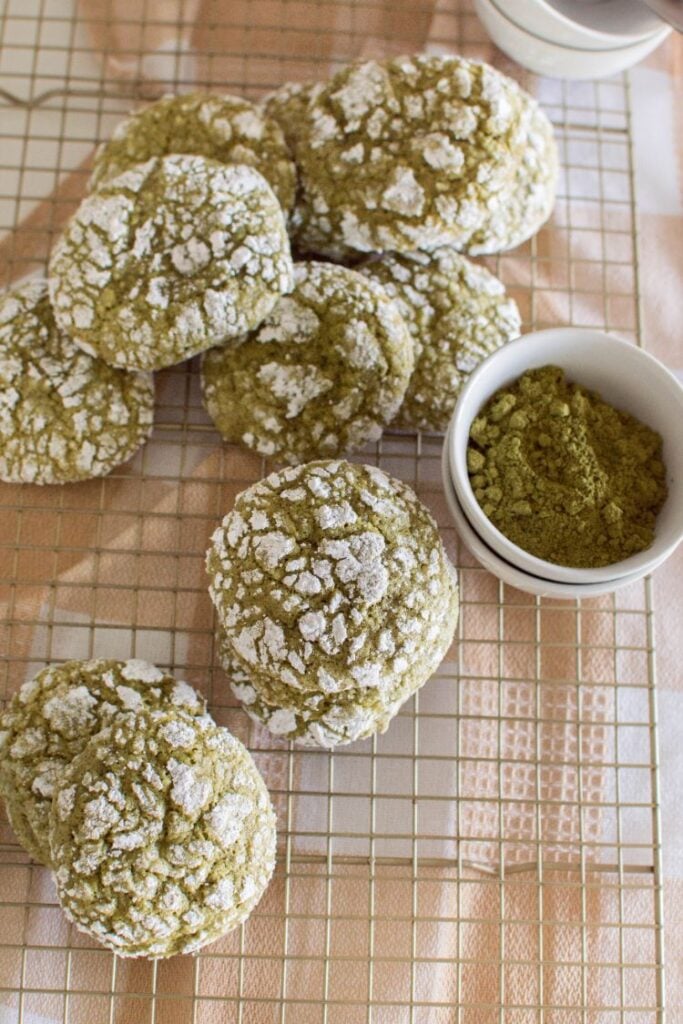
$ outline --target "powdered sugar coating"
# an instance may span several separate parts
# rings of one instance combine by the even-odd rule
[[[151,376],[118,370],[80,350],[54,322],[45,280],[32,280],[0,295],[0,479],[10,482],[46,484],[65,483],[102,476],[129,459],[146,440],[153,427],[154,388]]]
[[[449,569],[450,580],[449,597],[440,620],[434,619],[422,637],[420,658],[413,661],[409,671],[397,677],[387,687],[359,686],[339,692],[329,688],[331,682],[324,674],[319,677],[320,692],[302,698],[298,691],[291,691],[284,705],[273,704],[269,699],[270,685],[237,656],[224,631],[219,628],[217,642],[219,660],[229,679],[232,691],[252,719],[265,727],[278,738],[291,740],[303,746],[331,748],[364,739],[377,733],[384,733],[400,708],[436,671],[451,645],[458,619],[458,591],[455,573]]]
[[[400,313],[381,287],[349,269],[328,264],[310,262],[296,264],[294,292],[281,298],[259,328],[237,345],[213,349],[202,360],[202,383],[205,406],[226,441],[238,441],[261,453],[290,464],[355,450],[378,438],[401,404],[413,365],[413,345]]]
[[[266,787],[248,751],[227,730],[216,726],[208,717],[192,717],[184,711],[147,710],[118,716],[89,742],[61,776],[52,807],[50,833],[58,893],[65,913],[78,927],[120,955],[158,958],[195,951],[242,923],[259,900],[269,881],[275,865],[275,819]]]
[[[449,247],[442,247],[430,253],[386,254],[380,259],[369,262],[358,269],[382,286],[395,301],[409,329],[416,348],[416,364],[397,418],[401,425],[428,431],[446,431],[459,393],[469,375],[483,359],[503,344],[519,335],[521,322],[516,303],[507,295],[502,282],[482,266],[475,264]]]
[[[261,101],[262,108],[268,116],[277,122],[281,128],[291,152],[295,152],[303,131],[306,114],[325,86],[322,82],[288,82],[267,95]],[[290,213],[289,227],[294,251],[301,256],[323,254],[327,257],[349,265],[359,258],[356,251],[343,243],[342,239],[331,237],[329,223],[318,225],[311,216],[301,187],[298,187],[294,207]]]
[[[211,593],[228,646],[246,672],[260,700],[270,708],[267,725],[280,735],[299,736],[307,731],[311,742],[340,743],[385,726],[394,710],[436,668],[432,658],[448,625],[451,637],[457,616],[457,585],[432,517],[408,486],[375,468],[338,461],[317,461],[273,474],[241,494],[215,534],[207,559]]]
[[[552,124],[534,99],[525,95],[520,112],[516,147],[521,153],[516,172],[483,225],[468,242],[467,251],[470,255],[491,254],[516,247],[535,234],[551,215],[554,207],[559,170],[558,154]]]
[[[83,749],[91,737],[121,711],[136,712],[146,707],[177,708],[198,716],[205,714],[205,701],[192,687],[142,660],[122,661],[95,659],[87,661],[70,661],[45,669],[19,689],[0,718],[0,791],[8,804],[16,808],[12,816],[18,825],[17,836],[34,858],[43,863],[50,864],[47,822],[55,785],[70,763]]]
[[[526,139],[520,132],[521,111],[528,99],[515,82],[487,65],[453,56],[439,57],[416,56],[353,64],[339,71],[304,107],[296,109],[302,121],[290,140],[300,176],[297,244],[305,249],[311,232],[320,251],[320,238],[360,251],[431,249],[448,243],[462,249],[493,216],[510,181],[515,177]]]
[[[308,257],[322,254],[341,263],[352,265],[358,258],[358,254],[339,238],[333,238],[329,232],[329,225],[318,226],[310,215],[303,190],[298,186],[295,201],[289,215],[289,230],[294,252],[300,257]],[[306,113],[325,86],[322,82],[288,82],[267,95],[261,100],[261,106],[267,115],[278,123],[283,133],[290,152],[294,152],[303,130]]]
[[[291,148],[298,136],[306,112],[309,106],[315,99],[324,86],[322,82],[288,82],[262,98],[260,105],[266,116],[277,122],[282,130],[286,142]]]
[[[282,210],[264,178],[250,166],[220,164],[200,156],[172,155],[156,158],[130,168],[83,201],[51,255],[49,271],[50,294],[57,323],[86,351],[96,353],[113,365],[134,369],[157,369],[182,360],[252,329],[266,316],[279,296],[291,288],[293,270]]]
[[[117,125],[110,140],[102,145],[96,153],[90,187],[97,188],[135,164],[142,163],[153,157],[176,153],[199,155],[227,164],[243,164],[256,168],[269,183],[285,212],[289,212],[294,202],[296,183],[296,171],[280,126],[258,107],[242,97],[194,92],[188,94],[165,96],[131,115]]]

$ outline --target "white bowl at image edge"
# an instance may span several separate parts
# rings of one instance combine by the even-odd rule
[[[578,584],[562,583],[541,578],[525,572],[507,562],[490,549],[472,528],[459,503],[452,483],[448,453],[448,434],[442,452],[442,479],[446,501],[459,537],[472,555],[483,567],[505,583],[519,590],[537,596],[568,600],[574,600],[598,596],[614,592],[643,578],[647,572],[638,572],[610,581],[592,584]],[[649,572],[653,571],[661,562],[650,567]]]
[[[574,48],[553,44],[518,27],[490,0],[474,0],[475,11],[494,43],[513,60],[535,73],[552,77],[582,80],[608,77],[635,65],[643,59],[665,39],[671,31],[670,26],[663,26],[662,30],[636,44],[599,50]]]
[[[657,360],[632,344],[598,331],[570,327],[545,330],[526,335],[500,348],[480,364],[461,391],[452,419],[447,441],[452,479],[459,504],[478,536],[505,561],[537,577],[573,584],[598,583],[637,573],[644,575],[674,551],[683,536],[683,445],[680,440],[683,420],[683,388],[672,374]],[[558,565],[536,557],[509,540],[485,515],[472,490],[467,469],[467,448],[472,421],[495,392],[518,379],[525,371],[546,365],[559,366],[566,372],[567,379],[599,392],[605,401],[635,416],[660,434],[663,441],[663,458],[667,468],[668,497],[657,519],[653,544],[647,549],[618,562],[596,568],[577,568]]]
[[[548,3],[559,13],[573,23],[595,32],[609,35],[616,34],[628,40],[636,41],[645,37],[662,26],[662,20],[647,4],[645,0],[588,0],[543,0]],[[522,0],[512,0],[515,8]]]
[[[553,44],[572,48],[594,50],[605,50],[637,44],[662,31],[663,21],[646,7],[642,0],[604,0],[599,4],[582,2],[582,0],[515,0],[507,3],[503,0],[492,0],[497,9],[520,29]]]

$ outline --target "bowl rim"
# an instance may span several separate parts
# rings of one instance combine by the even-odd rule
[[[645,570],[672,553],[683,538],[683,515],[677,531],[665,546],[657,546],[657,537],[650,547],[625,559],[597,568],[579,568],[557,565],[534,556],[508,539],[485,515],[471,488],[466,465],[466,445],[462,440],[463,432],[468,438],[471,420],[465,425],[465,406],[471,393],[477,390],[495,359],[508,358],[510,352],[523,350],[531,340],[544,345],[543,361],[531,358],[523,362],[510,379],[516,379],[527,369],[537,366],[553,364],[552,342],[565,343],[568,338],[580,336],[593,345],[598,344],[611,351],[613,356],[622,356],[625,348],[635,360],[648,365],[661,379],[663,387],[674,389],[683,407],[683,388],[675,376],[658,359],[634,345],[606,332],[581,327],[557,327],[528,333],[502,346],[484,360],[471,375],[459,395],[446,438],[451,476],[460,506],[473,530],[501,557],[523,571],[541,578],[576,584],[598,583]],[[477,404],[478,410],[492,396],[498,385]]]
[[[499,0],[477,0],[482,4],[486,4],[496,12],[500,17],[517,31],[553,50],[561,51],[581,57],[607,55],[636,55],[643,46],[652,42],[663,42],[673,29],[667,23],[645,35],[631,39],[627,42],[619,42],[615,44],[596,48],[565,44],[554,41],[531,31],[512,18],[508,13],[499,6]],[[586,29],[587,33],[594,33],[600,40],[600,34],[594,30]],[[566,19],[566,25],[573,25],[570,19]],[[553,13],[558,13],[553,9]]]
[[[613,593],[626,586],[637,582],[656,569],[665,559],[665,555],[650,567],[616,579],[590,583],[575,583],[554,581],[529,573],[504,559],[490,548],[469,522],[459,501],[451,478],[448,454],[448,437],[445,436],[441,460],[442,480],[446,502],[458,535],[469,551],[481,566],[504,583],[526,593],[562,600],[578,600]],[[503,570],[514,582],[501,575]]]
[[[558,10],[552,0],[535,0],[547,8],[549,5],[557,15],[578,26],[589,32],[610,36],[612,33],[609,29],[596,28],[572,17],[570,15]],[[626,38],[641,40],[646,38],[648,34],[653,34],[657,32],[662,25],[667,23],[651,9],[649,13],[654,15],[661,24],[649,32],[636,35],[630,35]],[[638,6],[643,6],[641,1]],[[608,1],[613,3],[613,0]]]

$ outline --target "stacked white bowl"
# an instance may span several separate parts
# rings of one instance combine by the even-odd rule
[[[475,10],[496,45],[518,63],[539,74],[572,79],[601,78],[621,71],[639,62],[665,39],[671,30],[642,0],[474,0]]]
[[[680,427],[683,422],[683,389],[676,379],[658,360],[631,344],[602,332],[569,327],[531,333],[498,349],[479,366],[461,392],[443,447],[442,474],[445,495],[459,536],[476,560],[506,583],[532,594],[575,599],[614,591],[648,575],[673,553],[683,536],[683,446]],[[603,399],[637,417],[660,434],[663,440],[663,457],[667,470],[668,496],[656,522],[654,543],[649,548],[622,561],[594,569],[572,568],[541,560],[510,541],[484,514],[472,490],[467,469],[467,448],[472,422],[492,395],[530,369],[549,365],[563,368],[568,379],[598,392]]]

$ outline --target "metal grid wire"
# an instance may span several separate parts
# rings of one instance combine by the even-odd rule
[[[195,364],[160,373],[154,438],[131,464],[102,480],[60,488],[0,486],[0,578],[3,697],[49,661],[85,656],[142,657],[170,667],[207,694],[214,714],[248,744],[264,774],[278,812],[280,848],[275,880],[246,926],[193,957],[158,963],[120,961],[66,925],[47,872],[28,862],[5,823],[0,834],[0,1022],[34,1024],[321,1024],[651,1024],[662,1019],[662,934],[652,622],[649,581],[580,605],[533,599],[498,582],[472,560],[450,524],[439,481],[440,437],[388,433],[363,458],[410,482],[433,510],[460,574],[462,609],[457,641],[437,676],[404,708],[385,736],[330,752],[293,750],[247,721],[216,664],[203,558],[211,531],[238,491],[268,470],[261,460],[221,444],[201,408]],[[318,77],[357,54],[398,53],[422,46],[488,57],[493,53],[467,3],[364,0],[204,0],[197,15],[180,1],[125,3],[97,0],[6,0],[0,24],[0,265],[3,284],[43,267],[50,244],[84,192],[92,148],[136,98],[197,83],[255,97],[285,80]],[[568,322],[609,329],[639,342],[637,268],[627,79],[596,84],[534,83],[557,129],[564,172],[553,226],[519,249],[489,262],[518,301],[527,329]]]

